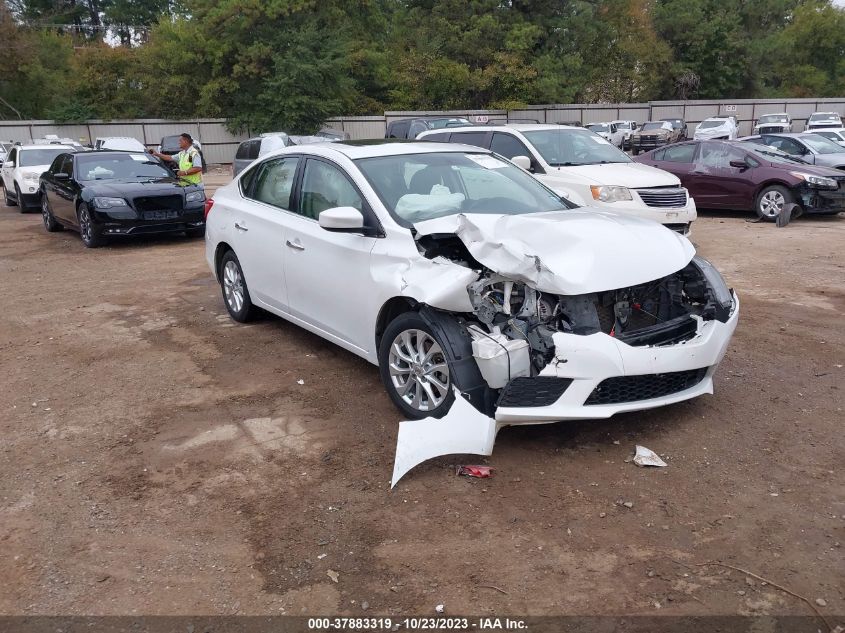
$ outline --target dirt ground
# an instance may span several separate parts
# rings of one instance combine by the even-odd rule
[[[389,486],[399,416],[381,387],[375,366],[272,316],[247,326],[231,322],[204,259],[204,242],[179,236],[124,242],[86,251],[75,233],[46,234],[38,215],[0,207],[0,282],[5,298],[0,323],[0,614],[363,614],[432,614],[439,603],[451,614],[811,614],[808,605],[774,587],[727,568],[699,565],[712,560],[747,569],[810,599],[824,614],[845,614],[845,498],[843,414],[845,378],[845,217],[801,219],[785,228],[747,222],[747,213],[702,213],[692,235],[701,253],[716,263],[742,299],[741,323],[716,380],[716,394],[653,412],[618,416],[610,420],[502,430],[491,458],[459,457],[436,459],[410,472],[392,492]],[[628,460],[638,442],[666,457],[667,469],[640,469]],[[496,469],[494,479],[473,480],[454,476],[456,463],[488,463]]]

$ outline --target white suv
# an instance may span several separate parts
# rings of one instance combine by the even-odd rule
[[[836,112],[814,112],[809,118],[805,126],[805,131],[811,131],[820,128],[838,128],[843,126],[841,115]]]
[[[42,173],[46,171],[57,156],[64,153],[76,151],[74,147],[66,145],[44,144],[40,145],[16,145],[12,147],[2,165],[2,181],[4,192],[4,199],[7,206],[19,206],[21,213],[30,208],[40,208],[39,179]]]
[[[631,158],[611,145],[609,141],[585,129],[558,125],[530,124],[455,128],[424,132],[417,140],[465,143],[489,149],[509,159],[530,172],[548,187],[577,205],[612,211],[622,214],[654,220],[685,234],[697,216],[696,205],[677,177],[665,171],[633,162]]]
[[[613,122],[600,122],[588,124],[584,127],[600,136],[615,146],[621,149],[624,143],[625,132],[621,129]]]

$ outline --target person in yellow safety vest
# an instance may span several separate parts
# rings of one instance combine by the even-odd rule
[[[174,155],[168,155],[150,149],[151,154],[163,160],[168,161],[176,162],[178,166],[177,176],[192,184],[202,185],[202,159],[198,150],[194,147],[191,135],[187,133],[182,133],[179,138],[179,144],[181,151]]]

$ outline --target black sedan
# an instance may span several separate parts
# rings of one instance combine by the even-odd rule
[[[85,246],[91,248],[102,245],[108,238],[143,234],[184,232],[191,236],[202,236],[205,230],[204,210],[205,198],[202,186],[190,184],[178,178],[149,154],[118,151],[97,151],[74,154],[65,153],[58,156],[40,179],[41,206],[45,228],[51,232],[69,228],[79,231]]]

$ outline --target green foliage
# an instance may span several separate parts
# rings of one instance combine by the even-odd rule
[[[845,94],[845,10],[826,0],[522,0],[186,0],[6,0],[0,3],[0,39],[4,44],[0,75],[0,116],[53,117],[66,122],[95,118],[227,116],[232,128],[256,132],[279,129],[308,134],[334,115],[379,113],[385,110],[412,110],[506,108],[545,103],[645,101],[651,99],[833,96]]]

